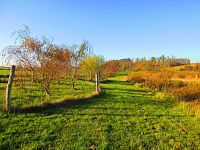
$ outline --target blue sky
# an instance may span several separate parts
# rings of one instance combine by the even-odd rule
[[[168,56],[185,57],[189,57],[193,62],[200,61],[200,0],[0,0],[0,49],[2,49],[14,41],[10,36],[12,32],[23,27],[23,24],[27,25],[31,30],[33,36],[41,37],[43,35],[54,38],[55,43],[59,44],[63,43],[69,45],[74,44],[78,44],[85,39],[89,40],[93,47],[95,53],[103,55],[108,59],[112,59],[129,58],[159,56],[163,54]]]

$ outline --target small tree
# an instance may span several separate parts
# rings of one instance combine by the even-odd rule
[[[86,56],[83,60],[81,64],[81,69],[84,74],[85,74],[85,78],[86,80],[88,75],[89,76],[89,80],[92,81],[92,78],[96,75],[94,74],[101,71],[103,66],[105,62],[104,58],[103,56],[93,55],[91,56]]]
[[[118,60],[111,60],[107,61],[104,65],[103,74],[107,77],[111,76],[115,73],[119,71],[120,71],[120,67],[119,62]]]
[[[91,52],[91,47],[88,41],[83,41],[83,43],[79,46],[75,45],[71,47],[70,60],[70,62],[68,74],[72,85],[72,89],[75,89],[75,83],[80,73],[80,68],[79,68],[81,63],[85,56],[90,54]]]
[[[32,37],[31,38],[29,29],[26,26],[25,30],[19,30],[17,33],[17,41],[15,46],[12,46],[8,47],[8,53],[10,58],[15,59],[15,60],[17,64],[21,64],[24,68],[30,69],[32,73],[32,76],[34,76],[34,82],[36,82],[40,84],[48,97],[50,94],[50,84],[54,81],[56,76],[57,77],[61,75],[61,71],[66,67],[67,62],[69,62],[69,56],[70,58],[69,50],[52,44],[52,41],[44,37],[40,40]]]

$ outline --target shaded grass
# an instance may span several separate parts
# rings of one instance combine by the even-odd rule
[[[13,110],[9,113],[13,112],[14,113],[18,112],[19,113],[31,113],[29,112],[38,113],[42,113],[42,111],[53,109],[53,110],[57,109],[55,108],[66,107],[70,105],[78,105],[82,104],[87,103],[87,101],[100,95],[98,94],[100,93],[92,92],[94,93],[86,94],[83,96],[66,96],[60,99],[56,100],[52,102],[45,102],[39,103],[35,105],[31,106],[14,107],[13,106]]]
[[[96,149],[168,149],[181,149],[185,148],[190,149],[198,149],[200,146],[200,120],[195,116],[193,111],[185,109],[185,103],[180,103],[168,98],[159,97],[158,93],[146,91],[143,89],[135,87],[124,81],[119,77],[114,77],[101,84],[104,89],[104,93],[96,97],[85,100],[73,102],[65,102],[64,104],[57,107],[52,107],[31,112],[6,114],[0,113],[0,149]]]

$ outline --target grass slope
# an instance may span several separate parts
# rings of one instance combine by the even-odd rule
[[[104,91],[102,95],[92,99],[83,101],[83,100],[67,103],[35,112],[24,113],[6,114],[0,113],[0,149],[96,149],[151,149],[177,149],[186,148],[190,149],[194,148],[198,149],[200,146],[200,120],[195,116],[191,110],[184,109],[184,103],[180,103],[167,99],[158,98],[157,93],[151,93],[135,87],[124,81],[120,80],[120,78],[115,77],[102,84]]]

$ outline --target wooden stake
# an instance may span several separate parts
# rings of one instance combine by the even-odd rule
[[[11,106],[10,99],[12,84],[14,79],[15,69],[15,65],[12,65],[11,67],[10,74],[7,86],[6,91],[6,111],[9,111]]]
[[[98,72],[98,84],[99,92],[101,92],[100,85],[100,72]]]
[[[97,73],[95,74],[96,78],[96,92],[99,93],[100,93],[100,73]]]
[[[95,74],[96,80],[96,92],[99,93],[98,80],[98,73]]]

